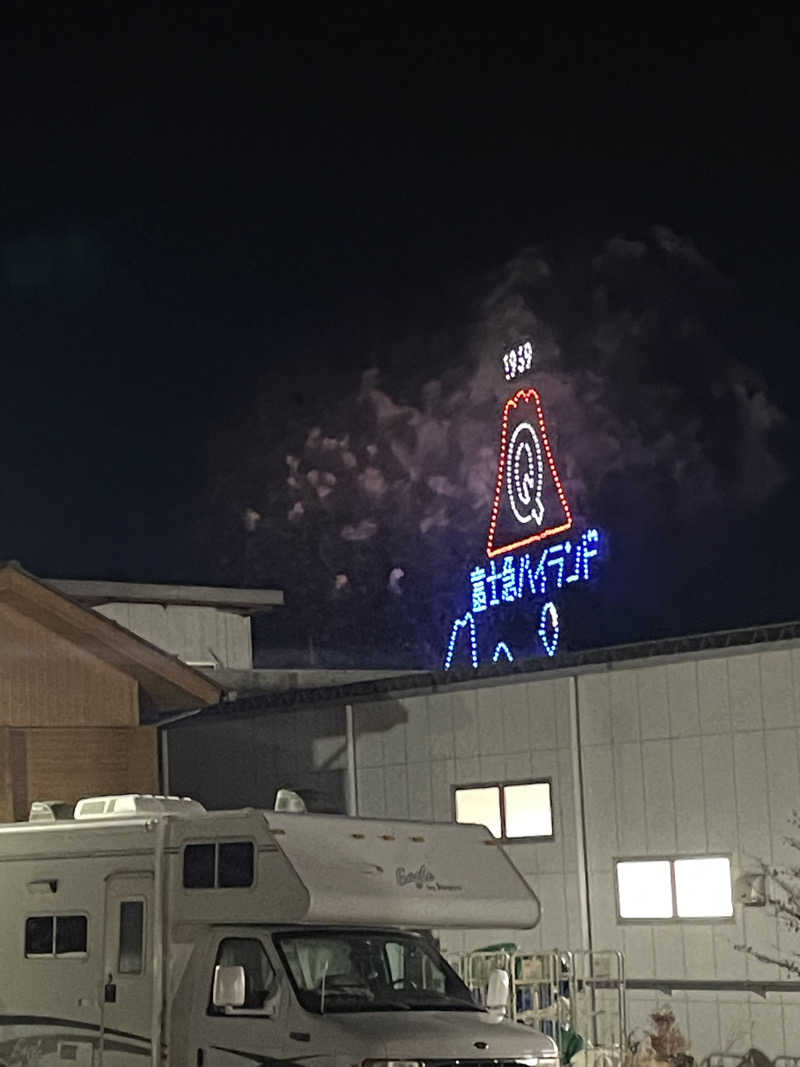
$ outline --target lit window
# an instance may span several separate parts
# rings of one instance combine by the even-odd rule
[[[535,782],[525,784],[505,786],[503,790],[505,805],[505,831],[503,836],[510,838],[533,836],[538,837],[551,837],[553,832],[550,782]]]
[[[455,793],[455,806],[456,822],[462,823],[485,825],[496,838],[502,836],[500,803],[500,789],[496,786],[490,787],[458,789]]]
[[[626,919],[673,918],[673,904],[670,865],[670,861],[631,861],[617,863],[617,875],[620,917]]]
[[[717,919],[730,918],[733,914],[731,874],[731,861],[727,856],[631,860],[617,861],[616,866],[618,913],[622,921],[674,921],[682,919]]]
[[[486,826],[494,837],[508,840],[527,838],[553,838],[551,785],[549,781],[533,781],[531,782],[461,787],[454,789],[455,818],[458,823],[473,823]]]
[[[709,857],[703,858],[675,860],[674,865],[676,896],[676,910],[679,917],[686,918],[711,917],[731,917],[733,913],[730,860],[726,857]]]

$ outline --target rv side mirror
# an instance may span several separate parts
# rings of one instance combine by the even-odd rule
[[[488,985],[486,1003],[487,1008],[491,1011],[500,1011],[504,1013],[507,1009],[510,983],[508,973],[504,970],[499,968],[493,970],[490,975]]]
[[[245,971],[242,965],[228,966],[215,966],[212,998],[214,1007],[225,1008],[241,1008],[245,1002]]]

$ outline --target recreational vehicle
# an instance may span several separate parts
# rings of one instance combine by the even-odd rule
[[[189,799],[128,795],[84,799],[72,809],[54,804],[34,804],[29,822],[0,826],[0,1067],[161,1067],[235,1067],[289,1064],[318,1067],[387,1067],[557,1064],[557,1051],[549,1036],[503,1019],[501,1011],[479,1005],[438,952],[428,931],[439,928],[532,927],[539,919],[538,900],[501,848],[484,828],[252,810],[211,812]]]

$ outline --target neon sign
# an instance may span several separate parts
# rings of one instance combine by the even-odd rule
[[[492,620],[492,629],[502,626],[510,611],[531,616],[526,647],[513,649],[508,637],[494,632],[484,652],[495,664],[542,652],[551,658],[557,654],[563,630],[562,615],[554,599],[562,592],[595,579],[604,541],[599,530],[591,527],[564,540],[541,544],[573,530],[573,518],[551,448],[540,393],[534,388],[518,389],[505,403],[502,414],[497,476],[485,551],[488,562],[474,566],[468,573],[469,609],[453,620],[443,661],[444,670],[451,669],[459,649],[463,648],[473,669],[480,665],[481,644],[478,625],[482,619]],[[533,349],[528,341],[503,357],[507,381],[530,368]]]
[[[590,528],[574,544],[571,540],[548,546],[533,561],[529,553],[516,557],[510,555],[504,556],[501,568],[493,557],[487,567],[477,566],[470,573],[472,613],[477,614],[504,603],[520,600],[527,596],[545,596],[576,582],[589,582],[593,576],[592,561],[599,553],[600,535],[598,529]]]
[[[531,341],[526,341],[503,355],[502,359],[506,381],[510,381],[522,374],[531,370],[533,361],[533,347]]]
[[[519,390],[506,401],[502,415],[500,449],[497,478],[486,547],[487,556],[491,557],[503,554],[566,531],[572,526],[573,519],[558,472],[549,439],[540,397],[536,388]],[[509,440],[509,428],[514,426]],[[505,496],[509,504],[505,508]]]

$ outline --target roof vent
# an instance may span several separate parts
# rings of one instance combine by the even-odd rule
[[[60,801],[34,801],[31,805],[28,821],[33,823],[52,822],[72,819],[74,808],[72,804]]]
[[[150,815],[192,816],[204,813],[205,809],[200,803],[189,798],[135,794],[85,798],[78,801],[74,815],[75,821],[83,820],[113,818],[126,818]]]
[[[303,799],[296,792],[283,788],[277,791],[274,804],[274,811],[284,813],[306,813],[307,809]]]

